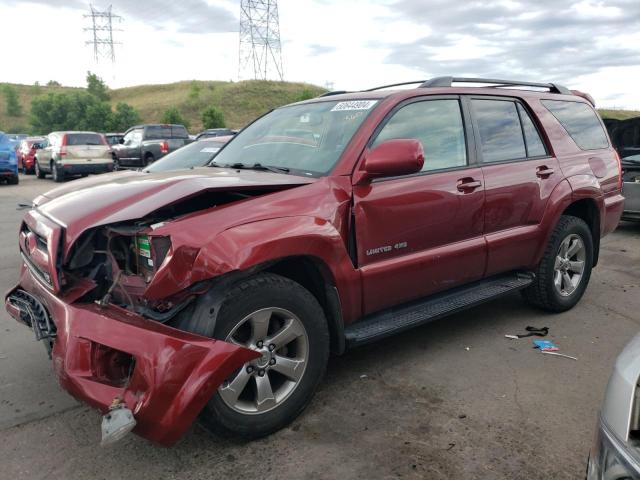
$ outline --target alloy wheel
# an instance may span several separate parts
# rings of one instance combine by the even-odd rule
[[[235,411],[244,414],[260,414],[270,411],[284,402],[293,392],[299,384],[304,374],[308,360],[309,344],[307,333],[300,319],[289,310],[273,307],[258,310],[245,317],[234,327],[225,340],[260,353],[261,357],[247,363],[222,384],[218,391],[225,404]]]
[[[559,294],[564,297],[570,296],[577,288],[582,280],[585,266],[586,254],[586,249],[583,239],[578,234],[570,234],[561,242],[554,264],[554,287]]]

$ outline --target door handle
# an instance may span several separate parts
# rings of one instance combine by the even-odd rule
[[[536,171],[536,175],[540,178],[546,178],[553,174],[554,173],[554,169],[553,168],[549,168],[546,166],[539,166]]]
[[[457,190],[464,193],[470,192],[482,186],[481,182],[469,177],[458,180],[457,185]]]

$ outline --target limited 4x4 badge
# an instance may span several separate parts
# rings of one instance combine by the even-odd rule
[[[366,255],[369,256],[383,253],[387,253],[395,249],[397,250],[407,248],[408,245],[407,242],[398,242],[392,246],[390,245],[378,247],[366,250]]]

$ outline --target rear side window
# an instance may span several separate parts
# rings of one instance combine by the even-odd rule
[[[495,162],[526,158],[526,149],[519,117],[515,102],[506,100],[494,100],[472,99],[472,105],[480,136],[483,162]]]
[[[518,112],[522,123],[522,127],[525,138],[527,152],[527,156],[530,157],[546,156],[547,152],[544,144],[541,139],[538,131],[529,115],[521,104],[519,102],[517,105]]]
[[[420,141],[424,149],[425,160],[422,171],[436,170],[467,165],[467,155],[464,129],[459,100],[455,99],[444,99],[442,100],[430,100],[411,103],[398,110],[380,131],[372,146],[391,139],[416,139]]]
[[[93,145],[103,145],[103,141],[101,135],[90,133],[71,133],[66,135],[67,137],[66,144],[68,146]]]
[[[607,148],[609,145],[605,132],[594,110],[587,104],[580,102],[553,100],[541,100],[542,104],[551,112],[562,125],[581,150],[590,150]]]
[[[167,125],[168,126],[152,126],[146,127],[145,138],[150,139],[166,139],[171,138],[171,127]]]

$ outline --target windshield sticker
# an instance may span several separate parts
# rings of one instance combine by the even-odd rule
[[[350,101],[340,102],[333,107],[330,111],[343,111],[364,110],[368,110],[374,106],[379,100],[360,100],[358,101]]]
[[[220,149],[220,147],[206,147],[201,150],[201,153],[215,153],[219,151]]]

